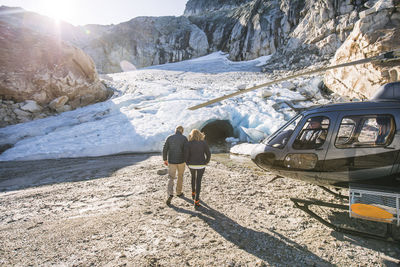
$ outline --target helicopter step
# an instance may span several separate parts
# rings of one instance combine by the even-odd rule
[[[376,214],[376,209],[375,211],[372,207],[372,211],[368,209],[370,206],[374,207],[371,203],[369,204],[360,203],[361,198],[355,198],[351,199],[352,194],[358,197],[359,189],[351,189],[350,196],[349,205],[340,204],[327,202],[322,201],[313,199],[308,199],[290,198],[293,203],[294,203],[295,207],[300,209],[305,212],[313,218],[317,220],[321,223],[335,231],[340,232],[346,234],[355,235],[363,237],[396,243],[396,244],[400,244],[400,239],[394,238],[393,227],[393,223],[389,223],[389,221],[385,216],[386,221],[378,220],[383,218],[375,218],[371,219],[366,216],[355,215],[357,211],[363,215],[376,216],[383,216],[380,213]],[[382,234],[375,234],[369,231],[368,232],[360,231],[351,228],[339,226],[332,223],[323,218],[310,209],[311,206],[325,207],[342,210],[346,210],[350,212],[350,217],[357,218],[366,219],[372,221],[387,222],[386,232]],[[362,206],[356,205],[352,207],[355,204],[363,204]],[[365,191],[370,194],[372,191]],[[393,218],[390,222],[394,222]],[[363,210],[365,207],[367,211]],[[399,202],[397,199],[397,205]],[[382,213],[386,215],[386,213]]]
[[[351,184],[349,194],[349,207],[350,217],[358,218],[391,224],[395,224],[400,227],[400,189],[396,188],[374,187],[363,185],[357,185]]]

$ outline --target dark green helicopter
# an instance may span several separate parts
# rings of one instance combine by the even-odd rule
[[[297,208],[301,209],[322,223],[334,229],[345,233],[362,235],[368,237],[400,242],[393,234],[393,224],[400,231],[400,82],[384,84],[370,101],[333,104],[310,108],[298,114],[279,129],[256,146],[252,152],[251,159],[259,167],[275,174],[279,177],[285,177],[300,180],[321,186],[324,190],[337,196],[348,199],[350,204],[346,205],[324,202],[317,200],[291,198]],[[387,223],[387,231],[382,235],[336,226],[319,216],[310,209],[312,205],[348,210],[351,217]],[[244,93],[297,77],[337,68],[377,61],[400,60],[400,50],[389,52],[373,57],[294,75],[262,84],[208,101],[188,109],[195,110]],[[343,188],[349,189],[349,196],[342,196],[326,187]]]

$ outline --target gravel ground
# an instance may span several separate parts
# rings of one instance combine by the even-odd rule
[[[316,198],[331,202],[335,198],[316,186],[289,179],[278,179],[268,184],[274,176],[258,169],[246,158],[229,159],[227,155],[215,155],[206,170],[202,185],[202,208],[194,210],[190,194],[189,171],[185,172],[184,188],[185,198],[174,197],[170,208],[165,204],[167,178],[160,154],[138,154],[90,158],[34,161],[26,162],[0,162],[0,266],[7,266],[400,266],[400,246],[392,243],[342,234],[328,228],[294,207],[289,197],[306,198]],[[378,230],[385,225],[349,218],[345,211],[317,210],[331,221],[349,226]]]

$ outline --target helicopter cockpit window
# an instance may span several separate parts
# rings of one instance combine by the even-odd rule
[[[266,141],[268,145],[278,148],[282,149],[286,145],[292,134],[302,117],[303,116],[299,116],[295,117],[275,133],[269,138]]]
[[[309,118],[303,127],[293,144],[293,149],[315,149],[321,147],[325,142],[326,137],[328,132],[329,124],[330,123],[329,118],[322,116],[313,117]]]
[[[395,127],[393,118],[389,115],[364,115],[362,116],[352,116],[344,117],[341,123],[335,142],[335,146],[339,148],[366,147],[370,147],[385,146],[390,144],[393,138]]]

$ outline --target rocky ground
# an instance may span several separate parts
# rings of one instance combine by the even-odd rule
[[[0,266],[7,266],[329,266],[399,266],[400,256],[400,246],[392,243],[362,238],[333,231],[294,207],[289,197],[317,197],[328,202],[335,199],[316,186],[288,179],[278,179],[271,183],[273,176],[254,167],[247,158],[229,159],[227,155],[215,155],[206,170],[201,197],[203,206],[198,210],[194,210],[190,196],[189,173],[185,173],[184,190],[185,198],[174,198],[170,207],[165,205],[167,177],[164,173],[161,156],[157,154],[123,155],[94,158],[33,161],[29,162],[0,162]],[[348,218],[345,211],[319,210],[329,220],[349,226],[369,227],[376,231],[382,225]]]

